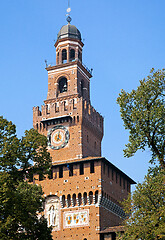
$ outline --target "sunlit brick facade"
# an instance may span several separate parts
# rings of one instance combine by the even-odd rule
[[[101,143],[103,136],[103,117],[91,106],[90,95],[90,80],[92,73],[82,62],[82,55],[83,45],[80,32],[76,27],[69,23],[61,28],[55,45],[56,49],[56,66],[47,65],[46,69],[48,72],[48,89],[47,98],[41,108],[37,107],[33,107],[33,127],[48,138],[48,148],[52,157],[52,176],[41,181],[38,175],[34,175],[34,182],[41,185],[45,195],[45,215],[48,221],[48,225],[53,227],[53,239],[61,239],[73,240],[71,239],[87,240],[115,239],[115,234],[111,227],[119,226],[124,216],[124,212],[120,204],[121,200],[127,197],[128,192],[130,192],[130,185],[135,183],[135,182],[101,155]]]

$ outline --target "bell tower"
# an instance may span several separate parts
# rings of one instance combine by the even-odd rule
[[[90,80],[92,76],[92,72],[82,63],[82,53],[84,44],[81,39],[81,33],[75,26],[70,24],[71,20],[70,16],[67,17],[68,24],[63,26],[59,32],[57,38],[55,45],[56,51],[56,66],[47,65],[46,69],[48,73],[48,89],[47,98],[41,108],[41,111],[38,106],[33,108],[33,126],[42,134],[48,137],[48,146],[54,163],[55,162],[63,160],[78,159],[89,157],[101,157],[101,143],[103,135],[103,117],[91,106],[90,95]]]
[[[51,174],[43,178],[36,173],[33,177],[33,184],[40,184],[43,190],[45,199],[44,208],[44,215],[48,222],[48,226],[52,226],[52,232],[53,240],[58,239],[64,239],[71,240],[75,239],[86,240],[97,240],[114,239],[115,232],[122,232],[123,228],[120,224],[125,215],[120,202],[127,197],[130,190],[130,185],[135,183],[132,179],[105,158],[101,156],[101,143],[103,136],[103,117],[92,107],[90,97],[90,80],[93,74],[82,62],[83,43],[81,39],[81,33],[75,26],[71,25],[71,18],[68,16],[66,25],[62,27],[58,34],[57,40],[55,44],[56,52],[56,65],[53,66],[49,65],[45,67],[48,73],[48,87],[47,98],[42,106],[40,111],[38,106],[33,108],[33,127],[48,138],[48,149],[52,158]]]

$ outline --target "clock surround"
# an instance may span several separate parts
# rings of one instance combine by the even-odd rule
[[[64,126],[60,125],[56,125],[58,126],[55,126],[49,131],[47,136],[48,140],[48,145],[51,149],[56,150],[58,150],[65,147],[68,144],[70,136],[69,133],[68,129]]]

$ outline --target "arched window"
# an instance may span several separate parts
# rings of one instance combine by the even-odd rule
[[[98,202],[98,191],[99,190],[95,191],[95,204],[99,203]]]
[[[65,203],[65,195],[63,195],[62,198],[62,204],[64,208],[66,204]]]
[[[87,203],[87,193],[85,191],[83,195],[84,201],[84,205],[88,204]]]
[[[38,129],[38,122],[36,125],[37,131]]]
[[[81,62],[82,60],[82,54],[79,50],[78,52],[78,58]]]
[[[59,82],[59,89],[60,93],[67,92],[67,79],[64,77],[60,79]]]
[[[67,61],[67,51],[68,50],[64,49],[62,51],[62,63],[66,63]]]
[[[67,197],[68,207],[72,206],[71,205],[71,197],[70,193]]]
[[[89,193],[89,201],[91,205],[93,202],[93,192],[91,190]]]
[[[80,192],[78,195],[78,205],[80,206],[82,203],[82,196]]]
[[[81,96],[85,95],[84,94],[84,81],[82,80],[80,84],[81,84]]]
[[[75,59],[75,51],[76,50],[72,49],[70,51],[69,57],[70,61],[74,61]]]
[[[77,205],[76,204],[76,194],[73,194],[72,198],[73,202],[73,206]]]
[[[75,115],[73,118],[73,122],[75,123]]]

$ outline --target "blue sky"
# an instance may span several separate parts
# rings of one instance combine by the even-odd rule
[[[148,162],[151,157],[149,150],[145,152],[138,152],[134,157],[127,159],[123,157],[123,151],[124,146],[128,141],[128,132],[124,129],[122,121],[120,117],[119,107],[115,102],[122,88],[128,91],[136,89],[139,84],[139,80],[148,75],[151,68],[160,69],[164,68],[165,50],[165,0],[118,0],[70,0],[72,10],[71,14],[72,18],[72,24],[76,26],[81,32],[84,43],[83,61],[89,68],[93,68],[93,77],[91,80],[91,97],[92,105],[105,117],[104,128],[104,137],[102,145],[102,155],[122,170],[136,181],[142,181],[147,171],[148,166]],[[61,27],[66,24],[66,18],[67,0],[6,0],[1,2],[0,9],[0,20],[1,24],[0,33],[0,88],[1,92],[0,97],[0,115],[16,123],[18,136],[22,136],[25,130],[32,128],[32,107],[43,104],[47,93],[47,74],[44,61],[46,58],[50,64],[55,62],[55,53],[54,42]]]

